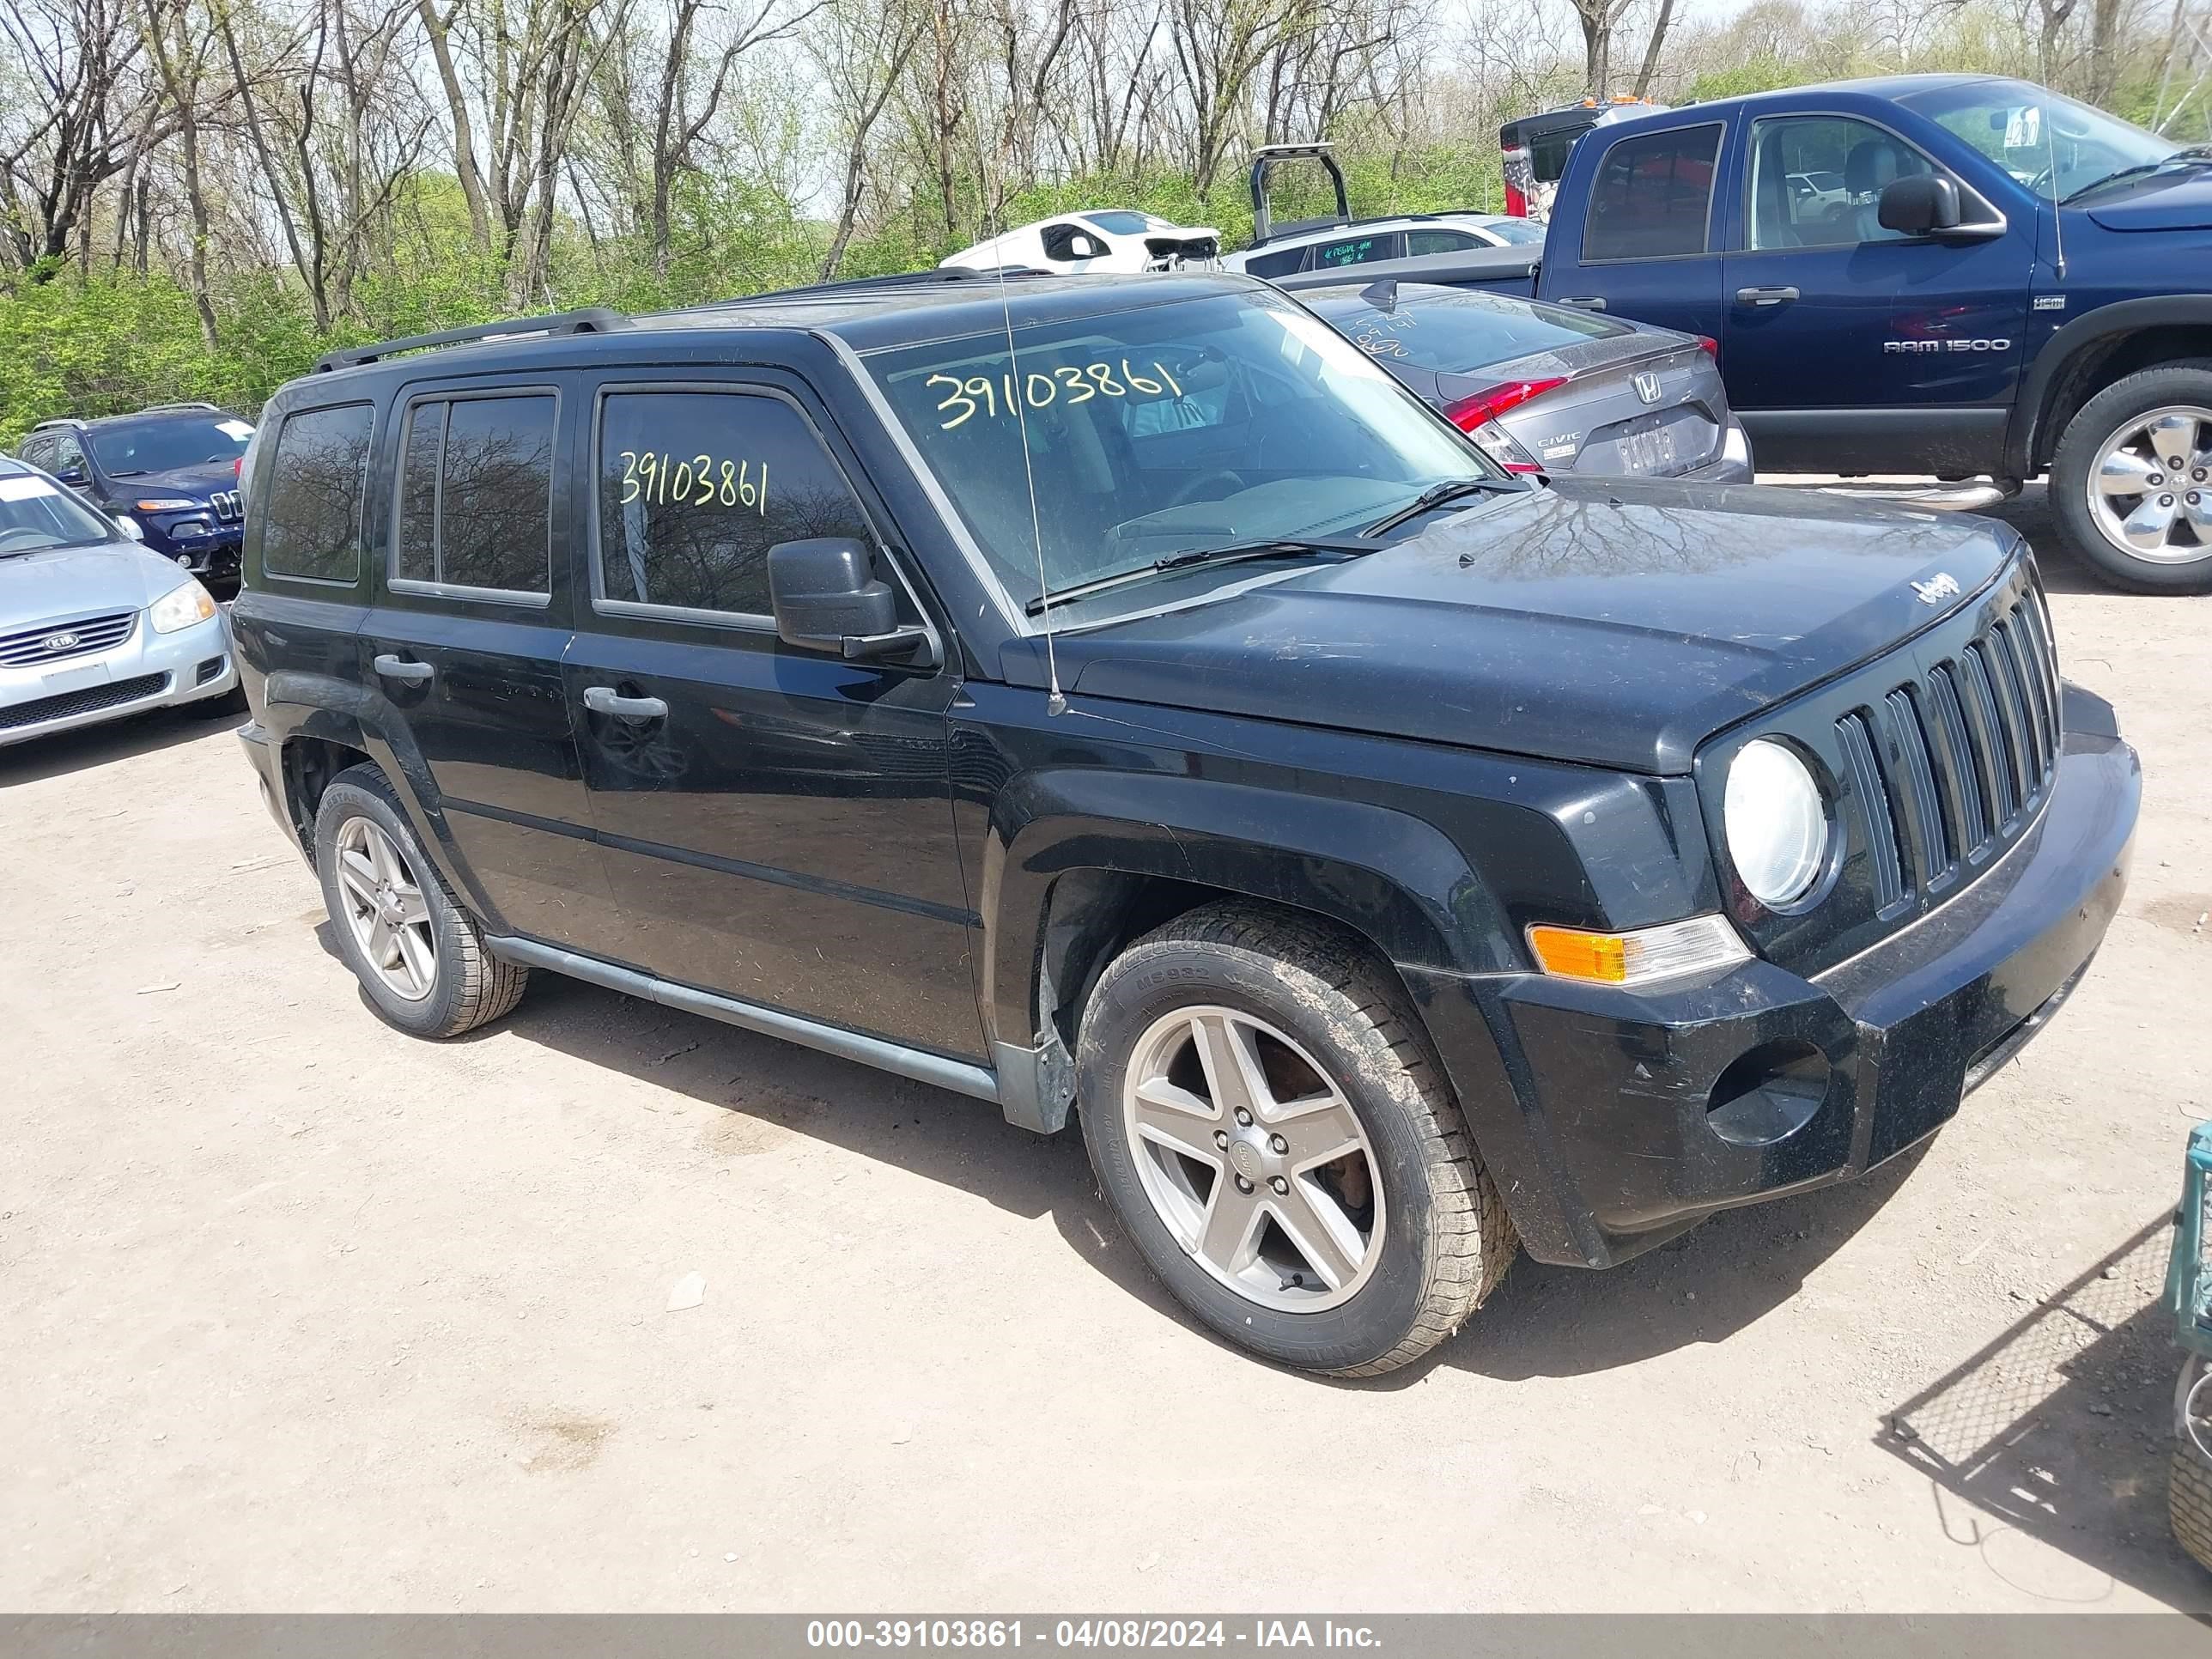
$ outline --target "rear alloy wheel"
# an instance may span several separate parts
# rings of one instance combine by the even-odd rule
[[[1229,1340],[1278,1362],[1342,1376],[1374,1376],[1409,1362],[1451,1335],[1498,1283],[1517,1249],[1511,1226],[1395,974],[1356,937],[1321,922],[1233,902],[1194,910],[1134,942],[1104,969],[1083,1012],[1076,1056],[1083,1134],[1102,1188],[1146,1263],[1197,1317]]]
[[[2124,586],[2148,592],[2191,592],[2212,590],[2212,366],[2189,364],[2149,370],[2124,378],[2089,401],[2069,424],[2051,466],[2052,505],[2085,555],[2106,575]]]
[[[455,1036],[508,1012],[521,998],[528,970],[491,956],[477,923],[453,898],[414,835],[386,779],[373,764],[351,767],[330,782],[317,806],[314,838],[315,862],[341,955],[359,981],[367,999],[386,1021],[414,1035],[434,1037]]]

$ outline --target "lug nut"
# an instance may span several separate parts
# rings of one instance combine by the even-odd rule
[[[2164,483],[2165,480],[2164,475],[2155,471],[2148,474],[2146,483],[2154,487],[2159,486]]]
[[[2206,469],[2199,467],[2192,469],[2191,476],[2193,480],[2198,482],[2203,482],[2207,476]]]
[[[1270,1183],[1272,1189],[1279,1195],[1286,1195],[1288,1189],[1288,1183],[1285,1177],[1278,1176],[1272,1178]]]
[[[1271,1136],[1270,1144],[1272,1150],[1278,1155],[1286,1155],[1289,1150],[1287,1140],[1279,1133]]]
[[[1218,1148],[1226,1150],[1230,1144],[1230,1137],[1226,1132],[1217,1130],[1214,1135],[1214,1140]]]
[[[1239,1107],[1235,1113],[1235,1117],[1240,1126],[1249,1127],[1253,1121],[1252,1115],[1246,1109]]]
[[[1254,1192],[1254,1183],[1239,1174],[1235,1178],[1235,1182],[1237,1191],[1243,1194],[1249,1195]]]
[[[2174,504],[2174,497],[2169,494],[2161,494],[2158,499],[2158,505],[2162,507],[2169,507]]]

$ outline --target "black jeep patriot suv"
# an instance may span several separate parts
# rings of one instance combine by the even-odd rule
[[[2078,982],[2122,896],[2140,787],[2108,705],[2062,680],[2033,558],[2009,529],[1737,487],[1513,479],[1297,302],[1245,277],[1176,276],[856,283],[637,319],[586,313],[336,355],[272,400],[248,459],[245,583],[233,623],[254,719],[241,732],[273,815],[317,866],[341,947],[382,1016],[419,1035],[453,1035],[513,1009],[532,967],[560,971],[995,1102],[1014,1124],[1050,1133],[1076,1112],[1101,1184],[1151,1266],[1215,1332],[1279,1361],[1347,1375],[1402,1364],[1457,1328],[1524,1248],[1547,1262],[1610,1265],[1722,1208],[1853,1177],[1929,1134]]]

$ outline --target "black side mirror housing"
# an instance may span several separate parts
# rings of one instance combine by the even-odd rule
[[[72,488],[83,488],[90,482],[85,469],[81,466],[68,466],[58,470],[54,475],[58,482]]]
[[[1877,218],[1881,228],[1909,235],[1929,235],[1957,229],[1962,223],[1959,190],[1954,180],[1938,174],[1920,174],[1895,179],[1881,190],[1877,204]]]
[[[858,538],[817,538],[777,544],[769,549],[767,562],[772,605],[780,639],[795,647],[842,656],[848,659],[912,659],[927,647],[929,635],[923,628],[898,624],[896,593],[889,585],[874,578],[870,549]]]

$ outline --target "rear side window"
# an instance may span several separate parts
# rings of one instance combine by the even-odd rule
[[[1246,258],[1243,268],[1246,273],[1263,278],[1271,278],[1297,272],[1303,268],[1309,251],[1304,246],[1283,251],[1251,255]]]
[[[285,417],[278,431],[267,499],[261,510],[263,566],[269,574],[346,583],[359,579],[361,517],[373,414],[371,406],[364,404],[299,411]]]
[[[1397,257],[1398,237],[1395,232],[1368,235],[1324,244],[1317,249],[1315,264],[1316,269],[1360,264]]]
[[[842,472],[799,410],[774,396],[714,391],[610,392],[601,398],[597,473],[599,593],[613,602],[762,617],[771,612],[766,562],[769,548],[783,541],[834,535],[872,540],[864,513]]]
[[[1417,257],[1464,250],[1478,245],[1476,237],[1463,232],[1439,229],[1416,229],[1407,233],[1407,257]]]
[[[549,592],[551,469],[557,428],[557,402],[550,393],[418,401],[410,406],[402,449],[394,571],[404,580],[535,596]]]
[[[1463,372],[1539,353],[1562,349],[1589,339],[1615,337],[1631,331],[1618,322],[1565,309],[1539,308],[1522,301],[1473,292],[1428,290],[1417,300],[1402,299],[1395,308],[1384,310],[1352,299],[1317,307],[1324,317],[1372,358],[1407,362],[1438,372]]]
[[[1722,127],[1714,124],[1625,138],[1614,143],[1600,162],[1589,198],[1582,256],[1585,262],[1675,257],[1705,252],[1710,207]]]

